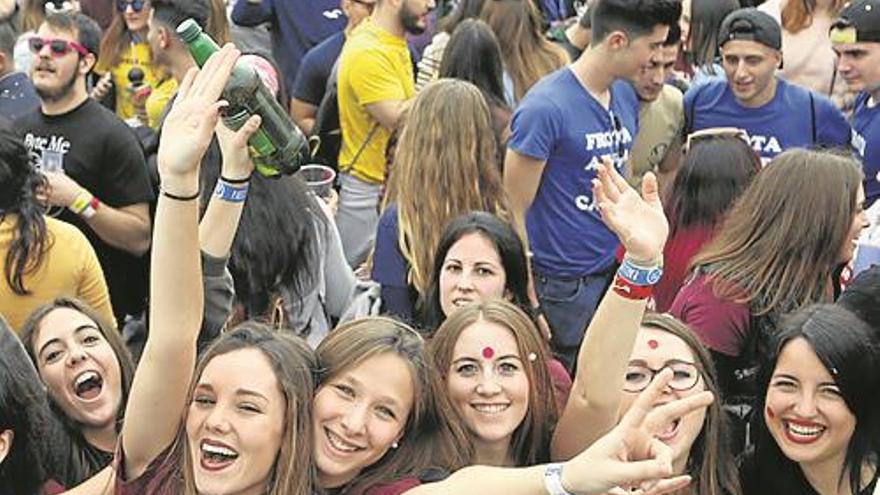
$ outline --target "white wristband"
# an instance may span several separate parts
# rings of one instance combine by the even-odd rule
[[[562,463],[554,463],[552,464],[548,464],[544,473],[544,485],[549,495],[573,495],[564,488],[561,477],[564,464]]]

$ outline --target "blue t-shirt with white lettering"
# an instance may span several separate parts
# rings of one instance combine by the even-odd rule
[[[852,145],[863,161],[864,185],[866,199],[866,207],[870,207],[876,200],[880,199],[880,102],[871,102],[869,93],[864,92],[859,94],[855,102],[852,123],[853,130],[852,137]]]
[[[777,78],[776,93],[771,101],[760,107],[752,108],[741,105],[736,99],[725,80],[712,80],[693,87],[685,94],[684,101],[685,114],[690,132],[717,127],[735,127],[745,130],[749,137],[752,146],[765,164],[778,154],[790,148],[819,146],[828,147],[847,147],[851,139],[851,129],[842,112],[826,97],[812,92],[812,112],[811,107],[811,94],[809,90]]]
[[[605,155],[621,170],[629,154],[638,125],[638,99],[632,87],[624,81],[615,82],[611,88],[610,108],[603,107],[583,86],[568,66],[543,78],[526,95],[514,113],[511,122],[511,136],[507,146],[519,154],[546,161],[540,184],[533,202],[526,215],[526,225],[535,268],[541,273],[554,277],[573,278],[601,272],[611,266],[618,239],[603,223],[593,199],[591,180],[596,176],[595,167]]]

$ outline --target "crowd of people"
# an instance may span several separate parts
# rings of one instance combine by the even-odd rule
[[[512,495],[880,495],[880,121],[880,0],[91,0],[0,0],[0,495],[131,494],[424,495],[486,493]],[[300,173],[265,176],[256,139],[266,136],[260,113],[232,121],[227,83],[250,74],[312,144],[311,164],[331,170],[332,186],[321,188]],[[195,24],[218,44],[209,58],[178,27]]]

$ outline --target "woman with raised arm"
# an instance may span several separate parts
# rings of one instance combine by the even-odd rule
[[[158,159],[162,185],[156,213],[152,265],[150,332],[133,384],[117,457],[115,494],[242,493],[266,493],[290,495],[312,495],[311,450],[301,447],[311,442],[309,405],[313,390],[314,355],[303,341],[271,330],[260,324],[247,322],[220,337],[196,362],[196,341],[200,329],[204,303],[198,244],[206,252],[219,258],[228,254],[247,191],[246,180],[254,168],[247,154],[247,139],[259,126],[259,117],[253,117],[234,135],[217,126],[224,158],[223,176],[233,181],[219,184],[201,224],[201,240],[197,223],[199,164],[218,122],[219,110],[227,103],[217,101],[240,53],[229,44],[210,58],[201,71],[191,70],[183,80],[176,100],[164,124]]]
[[[641,185],[647,203],[633,223],[624,223],[602,204],[613,198],[622,203],[633,201],[638,195],[613,168],[603,166],[599,173],[600,180],[607,185],[600,201],[603,217],[623,242],[627,254],[613,286],[602,300],[588,329],[579,353],[577,371],[569,400],[555,431],[552,447],[553,458],[566,460],[617,424],[620,414],[628,410],[637,394],[649,384],[660,370],[669,369],[675,374],[657,403],[688,397],[707,390],[717,395],[717,382],[709,353],[686,326],[669,316],[643,315],[653,284],[659,279],[663,248],[668,230],[658,196],[656,179],[651,173]],[[689,474],[693,481],[690,490],[701,495],[734,495],[740,493],[733,457],[725,447],[726,434],[720,405],[716,403],[703,410],[674,419],[658,435],[658,439],[673,450],[673,467],[676,474]]]

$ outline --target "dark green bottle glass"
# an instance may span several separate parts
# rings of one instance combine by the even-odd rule
[[[223,121],[230,129],[237,130],[254,114],[259,114],[262,119],[261,127],[249,140],[250,153],[258,172],[267,177],[273,177],[292,174],[299,170],[301,165],[308,162],[311,155],[308,140],[264,85],[255,70],[238,63],[234,68],[221,97],[230,104],[224,111]],[[186,44],[197,65],[201,68],[213,53],[219,51],[219,45],[192,19],[187,19],[178,26],[177,33]]]

